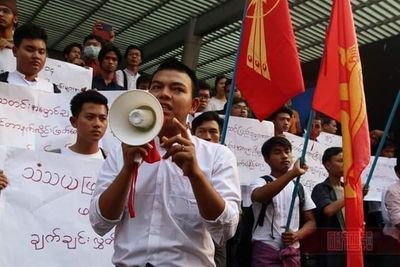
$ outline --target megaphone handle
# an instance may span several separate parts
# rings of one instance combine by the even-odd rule
[[[142,160],[143,162],[143,159],[139,153],[138,153],[134,155],[134,160],[133,158],[134,163],[139,164],[137,165],[141,164]]]

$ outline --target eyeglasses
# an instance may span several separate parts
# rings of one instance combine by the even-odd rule
[[[201,99],[208,99],[211,97],[207,95],[199,95],[198,98]]]

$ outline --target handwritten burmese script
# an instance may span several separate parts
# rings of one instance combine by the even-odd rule
[[[307,164],[309,168],[306,174],[302,175],[301,180],[300,180],[306,190],[311,194],[312,190],[316,184],[323,182],[327,177],[327,173],[322,163],[322,156],[324,152],[328,147],[327,145],[317,142],[309,140],[305,159]],[[295,160],[301,157],[302,152],[304,144],[304,138],[293,135],[288,133],[284,133],[291,143],[292,147],[292,153]]]
[[[63,266],[112,266],[111,261],[114,237],[113,230],[101,238],[91,228],[88,216],[90,201],[96,183],[97,173],[102,163],[102,160],[79,158],[54,153],[31,151],[25,149],[8,147],[5,151],[6,155],[0,158],[5,158],[3,168],[9,179],[9,186],[0,194],[0,249],[1,253],[0,266],[50,266],[54,267]]]
[[[235,155],[237,159],[240,180],[242,185],[248,185],[255,178],[270,172],[268,165],[265,163],[261,154],[261,148],[263,143],[274,135],[273,123],[265,121],[261,122],[257,120],[237,117],[230,117],[227,132],[226,140],[225,142],[227,146]]]
[[[28,87],[21,87],[4,83],[0,83],[0,145],[5,145],[25,148],[35,150],[43,150],[51,148],[53,149],[63,147],[72,143],[75,139],[76,130],[71,125],[69,121],[70,114],[69,105],[70,100],[74,94],[54,94],[32,89]]]
[[[0,83],[0,145],[4,145],[24,148],[32,150],[36,150],[49,151],[69,146],[75,142],[76,137],[76,129],[72,127],[69,119],[71,115],[69,103],[76,92],[71,93],[55,94],[32,89],[28,87],[21,87],[4,83]],[[104,150],[108,151],[119,142],[108,129],[106,133],[101,141],[101,145]],[[109,106],[114,100],[122,91],[114,91],[103,94],[108,98]]]

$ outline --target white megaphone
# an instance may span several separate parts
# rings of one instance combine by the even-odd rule
[[[110,128],[114,135],[122,142],[129,145],[136,146],[144,145],[152,140],[157,136],[161,129],[163,124],[163,110],[158,100],[151,94],[145,91],[139,90],[130,90],[119,95],[112,104],[109,113],[109,118]]]

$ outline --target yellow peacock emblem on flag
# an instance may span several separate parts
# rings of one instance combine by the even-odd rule
[[[252,19],[252,22],[249,40],[247,52],[247,66],[265,78],[271,80],[270,74],[268,66],[265,34],[264,27],[264,18],[276,8],[280,1],[281,0],[251,0],[247,9],[246,17]]]
[[[347,110],[342,107],[341,114],[342,118],[343,144],[347,149],[343,151],[345,160],[344,167],[344,171],[349,181],[354,181],[354,177],[358,177],[361,173],[355,173],[353,162],[353,150],[351,144],[353,140],[361,128],[367,116],[365,102],[362,73],[361,63],[357,45],[355,44],[347,48],[339,47],[340,62],[342,67],[348,72],[348,81],[342,81],[340,85],[340,100],[344,103]],[[346,196],[350,198],[355,198],[356,196],[352,183],[346,183],[345,188]]]

